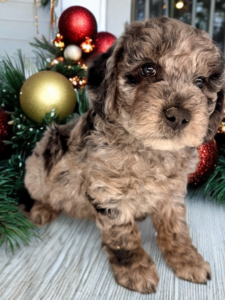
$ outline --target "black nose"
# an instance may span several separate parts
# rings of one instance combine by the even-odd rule
[[[191,117],[190,111],[186,109],[182,109],[174,107],[170,107],[164,111],[165,116],[165,120],[166,124],[174,129],[182,129],[188,125],[190,121]]]

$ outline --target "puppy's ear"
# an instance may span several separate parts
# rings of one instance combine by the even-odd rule
[[[211,115],[209,121],[208,130],[207,134],[205,138],[205,142],[213,139],[216,133],[224,114],[224,107],[225,93],[223,88],[218,94],[216,106],[214,111]]]
[[[122,51],[120,46],[119,46],[117,41],[107,52],[102,54],[96,58],[93,62],[91,66],[88,70],[87,77],[87,91],[88,97],[90,104],[90,108],[92,108],[101,118],[105,119],[109,115],[114,103],[116,88],[117,67],[117,63],[121,56]]]

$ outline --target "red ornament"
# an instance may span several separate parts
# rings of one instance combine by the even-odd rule
[[[98,34],[97,32],[95,43],[95,52],[102,53],[106,52],[113,44],[116,39],[116,37],[112,34],[108,32],[99,32]]]
[[[8,130],[7,115],[4,111],[4,110],[0,108],[0,141],[1,143],[8,134]]]
[[[77,44],[79,45],[81,43],[87,38],[89,38],[94,39],[96,35],[97,31],[97,25],[96,20],[94,16],[90,11],[83,7],[79,6],[71,6],[64,11],[60,17],[59,22],[59,31],[61,35],[63,35],[64,39],[70,43]]]
[[[213,171],[215,169],[218,158],[218,152],[217,145],[215,140],[214,140],[207,142],[198,147],[198,151],[200,160],[197,166],[197,168],[196,172],[188,175],[188,183],[193,185],[199,185],[203,183],[210,175]]]

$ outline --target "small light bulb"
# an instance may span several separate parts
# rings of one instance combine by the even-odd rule
[[[177,9],[182,9],[184,6],[184,2],[182,1],[178,1],[180,2],[177,2],[175,6],[176,6]]]

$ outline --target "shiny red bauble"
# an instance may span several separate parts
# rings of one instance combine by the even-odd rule
[[[214,170],[215,169],[218,158],[218,150],[217,145],[215,140],[214,140],[207,142],[198,147],[198,151],[200,160],[197,166],[197,169],[195,173],[189,174],[188,179],[188,183],[192,185],[197,185],[195,186],[202,184],[210,175]]]
[[[95,45],[95,49],[94,51],[100,54],[106,52],[113,44],[116,39],[116,37],[112,34],[108,32],[98,32],[96,36]]]
[[[79,45],[81,43],[87,38],[95,39],[95,38],[97,31],[97,23],[95,18],[93,14],[87,9],[83,7],[79,6],[72,6],[68,8],[61,14],[59,21],[59,25],[58,23],[60,33],[64,38],[66,42]]]

